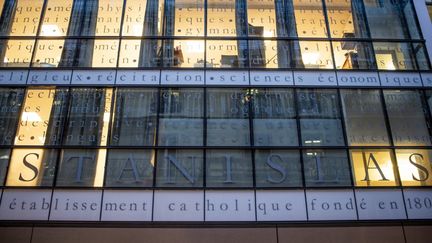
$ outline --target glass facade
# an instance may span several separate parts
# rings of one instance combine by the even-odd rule
[[[430,70],[430,64],[426,57],[422,37],[415,16],[412,1],[370,0],[318,0],[314,1],[292,0],[240,0],[236,1],[198,0],[194,1],[154,0],[141,1],[135,0],[1,0],[0,22],[0,67],[25,67],[44,68],[69,67],[116,68],[150,68],[159,67],[182,68],[263,68],[267,69],[284,68],[304,69],[417,70]]]
[[[5,187],[125,187],[242,188],[319,187],[430,186],[432,182],[430,154],[432,137],[430,122],[432,91],[420,89],[368,89],[300,88],[164,88],[143,88],[38,87],[3,88],[2,93],[5,100],[0,119],[4,128],[0,175]]]
[[[0,222],[10,220],[70,221],[94,223],[100,221],[115,222],[122,221],[161,222],[269,222],[279,227],[277,222],[328,221],[340,222],[379,220],[432,220],[432,79],[430,43],[432,37],[424,27],[425,6],[413,0],[325,0],[0,0]]]

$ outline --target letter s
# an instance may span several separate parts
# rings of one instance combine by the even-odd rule
[[[35,179],[38,175],[38,168],[30,163],[27,159],[28,156],[32,155],[36,156],[36,159],[39,159],[39,154],[35,153],[28,153],[23,159],[23,164],[32,171],[33,171],[34,175],[31,179],[26,179],[22,176],[21,172],[19,178],[20,181],[29,182]]]

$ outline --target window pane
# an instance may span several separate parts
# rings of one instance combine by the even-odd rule
[[[323,11],[322,1],[313,1],[293,0],[294,7],[295,11],[295,16],[297,31],[297,37],[327,37],[327,31]],[[290,1],[286,1],[285,4],[289,4]]]
[[[425,116],[425,112],[420,91],[400,90],[384,90],[384,95],[394,144],[397,146],[431,146],[431,138],[429,130],[430,125]]]
[[[71,92],[71,99],[70,101],[68,118],[66,126],[64,144],[69,145],[91,145],[95,146],[100,145],[106,145],[107,139],[108,128],[110,117],[112,89],[110,88],[73,88]]]
[[[375,59],[373,53],[373,48],[371,43],[363,42],[344,41],[342,42],[332,42],[333,44],[334,57],[335,59],[337,69],[376,69],[376,64]]]
[[[246,146],[250,145],[249,110],[248,104],[249,100],[248,89],[207,89],[207,145],[212,146]]]
[[[95,34],[98,36],[118,36],[120,32],[120,28],[121,18],[123,10],[122,9],[124,0],[99,0],[97,11],[97,22]]]
[[[42,12],[43,0],[7,0],[2,2],[2,7],[0,29],[0,36],[34,36],[36,35],[39,24],[41,12]]]
[[[279,16],[279,12],[283,12],[281,4],[275,3],[271,1],[247,0],[247,4],[248,10],[247,12],[249,29],[249,36],[260,37],[274,37],[278,36],[276,30],[277,26],[285,19],[279,19],[286,16]],[[276,24],[276,16],[278,16],[278,20],[278,24]],[[275,9],[275,6],[280,7]],[[284,28],[281,25],[280,28]]]
[[[252,163],[251,152],[246,150],[206,150],[206,187],[253,187],[253,182]]]
[[[167,19],[170,18],[175,19],[175,23],[172,23],[172,21],[166,21],[166,28],[173,28],[173,32],[175,36],[204,36],[204,0],[185,0],[181,1],[175,1],[175,11],[173,16],[167,15]],[[167,5],[166,4],[166,8],[171,6]],[[170,11],[165,12],[170,14]]]
[[[204,41],[200,40],[164,40],[163,59],[163,65],[167,67],[204,67]]]
[[[25,102],[24,103],[24,109],[21,115],[20,121],[15,139],[15,145],[57,145],[61,144],[62,132],[64,127],[67,110],[68,94],[68,88],[52,88],[31,88],[27,89]]]
[[[333,69],[333,60],[331,52],[331,47],[329,42],[317,41],[294,41],[295,45],[294,50],[300,50],[300,52],[296,51],[294,56],[296,64],[295,68],[306,68],[329,69]]]
[[[3,186],[4,184],[7,170],[10,157],[10,150],[8,149],[0,149],[0,186]]]
[[[156,177],[156,186],[161,187],[203,187],[203,154],[202,150],[166,150],[158,150],[158,155]]]
[[[415,57],[412,52],[411,46],[407,43],[397,43],[389,42],[381,43],[373,42],[378,68],[378,69],[385,70],[416,70]]]
[[[307,150],[303,153],[304,169],[304,173],[306,186],[311,187],[324,187],[328,186],[332,187],[343,186],[350,186],[352,185],[348,159],[347,156],[346,151],[342,150]]]
[[[354,89],[352,90],[341,90],[342,102],[343,110],[345,118],[345,124],[349,146],[382,146],[389,145],[389,139],[385,122],[381,100],[380,92],[377,90],[366,90]]]
[[[68,35],[71,36],[118,36],[119,34],[122,10],[123,0],[74,0],[72,8],[71,19],[69,24]]]
[[[282,58],[283,63],[279,64],[278,61],[279,56],[278,55],[278,47],[283,48],[282,43],[290,43],[287,41],[283,41],[277,42],[279,41],[263,40],[250,40],[249,43],[250,67],[255,68],[275,68],[282,67],[280,68],[289,67],[290,63],[285,59]],[[283,49],[289,50],[289,46],[285,46],[287,47]]]
[[[342,130],[343,130],[339,108],[339,98],[336,90],[310,89],[299,89],[297,95],[297,101],[298,105],[302,140],[302,144],[306,146],[331,146],[344,145],[344,140]]]
[[[427,53],[425,45],[422,43],[412,43],[413,47],[414,54],[417,61],[417,65],[419,70],[430,70],[431,68],[429,62]]]
[[[294,105],[294,93],[292,89],[259,89],[254,91],[253,102],[254,120],[253,118],[254,144],[257,146],[298,146],[298,137],[297,130],[296,113]]]
[[[119,67],[157,67],[161,66],[162,41],[154,39],[130,40],[122,39],[121,44],[120,54],[119,61]]]
[[[153,172],[155,155],[153,150],[124,150],[114,149],[108,151],[108,156],[106,169],[105,186],[110,187],[151,187],[153,184]]]
[[[418,38],[418,30],[416,24],[412,25],[414,17],[412,11],[411,1],[404,1],[382,0],[378,1],[374,0],[365,0],[366,13],[372,38],[391,38],[398,39],[409,38],[410,33],[413,38]]]
[[[73,1],[75,0],[48,0],[46,4],[44,15],[40,32],[40,36],[66,36],[68,32],[69,22],[71,18],[72,9]]]
[[[56,186],[75,187],[101,187],[103,184],[104,169],[106,156],[106,149],[98,149],[100,150],[92,149],[67,149],[62,151],[56,183]]]
[[[247,32],[246,19],[246,0],[240,0],[236,1],[232,0],[228,1],[212,0],[207,0],[207,36],[220,36],[224,37],[229,36],[246,36]]]
[[[53,149],[14,149],[12,155],[9,167],[6,186],[52,186],[55,173],[56,162],[57,162],[58,151]]]
[[[432,171],[431,162],[432,150],[414,150],[398,149],[396,151],[396,155],[402,186],[432,186]]]
[[[357,186],[398,186],[399,182],[396,176],[395,158],[390,150],[351,150],[350,153],[351,161],[353,169],[355,184]]]
[[[192,89],[182,88],[180,89],[173,88],[169,89],[161,89],[159,128],[159,139],[158,144],[168,146],[203,146],[203,120],[204,112],[203,105],[204,101],[203,94],[204,93],[203,89]]]
[[[326,0],[327,13],[331,36],[334,38],[365,38],[369,37],[366,22],[366,14],[365,16],[363,1],[359,0]]]
[[[207,40],[206,43],[206,67],[211,68],[243,68],[248,66],[248,44],[246,40]]]
[[[281,150],[257,150],[255,153],[255,165],[256,187],[302,187],[302,179],[301,168],[300,155],[298,151]]]
[[[119,40],[105,39],[66,39],[63,49],[61,53],[61,57],[59,66],[62,67],[116,67],[117,61],[118,52],[119,44]]]
[[[32,67],[42,67],[44,68],[49,67],[58,67],[63,53],[63,49],[65,44],[65,40],[38,40],[32,62]]]
[[[33,51],[35,43],[34,40],[26,40],[28,39],[16,40],[11,39],[7,40],[0,40],[0,67],[28,67],[30,64]]]
[[[24,89],[6,88],[0,88],[0,145],[10,145],[12,144],[16,129],[18,125],[19,117],[21,110],[21,108],[25,94]]]
[[[156,124],[156,117],[158,93],[156,89],[130,88],[119,88],[116,92],[115,103],[113,115],[113,119],[110,144],[114,146],[150,146],[155,144]]]
[[[163,3],[165,1],[159,0],[127,0],[126,3],[122,33],[123,36],[156,36],[160,34],[162,29]]]

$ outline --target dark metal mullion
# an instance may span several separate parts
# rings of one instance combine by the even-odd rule
[[[327,38],[330,38],[331,36],[330,26],[328,20],[327,7],[325,3],[326,0],[322,0],[322,2],[323,16],[324,18],[327,31]],[[333,41],[328,40],[327,43],[330,43],[330,48],[332,60],[333,65],[333,69],[336,69],[336,65],[335,56],[333,45]],[[337,73],[336,74],[337,76]]]
[[[157,166],[158,163],[157,163],[159,152],[159,150],[163,150],[158,147],[159,143],[159,124],[160,112],[161,100],[160,102],[162,89],[161,87],[157,88],[157,95],[156,114],[155,134],[155,136],[153,146],[154,146],[153,150],[154,152],[154,156],[153,175],[153,188],[156,188],[156,184]],[[160,74],[161,76],[161,71]]]
[[[343,102],[341,94],[340,89],[337,89],[337,92],[339,107],[338,107],[341,119],[343,136],[344,136],[345,144],[347,146],[349,146],[349,142],[347,134],[347,130],[345,122],[345,117],[343,111],[342,100]],[[348,166],[350,174],[351,180],[351,185],[354,186],[355,186],[355,181],[353,168],[351,162],[350,152],[349,149],[344,149],[347,157]]]
[[[35,35],[32,39],[34,40],[34,46],[32,52],[32,53],[28,68],[29,67],[33,67],[33,61],[37,51],[37,46],[39,41],[38,38],[40,34],[40,31],[42,27],[44,20],[46,10],[47,2],[50,0],[43,0],[42,10],[41,12],[37,30]]]
[[[306,186],[305,178],[304,173],[304,164],[303,151],[306,150],[303,145],[301,133],[301,127],[300,118],[299,114],[298,97],[297,93],[299,89],[292,88],[293,96],[293,103],[295,111],[295,116],[297,128],[298,146],[297,150],[300,154],[301,173],[302,179],[302,187],[305,188]],[[305,203],[306,201],[306,193],[305,195]]]
[[[123,28],[125,15],[127,4],[127,0],[123,0],[123,5],[121,17],[119,32],[119,36],[117,37],[115,37],[119,39],[118,45],[116,66],[114,67],[118,68],[119,67],[120,59],[121,46],[123,39],[123,32],[122,34]],[[115,72],[117,73],[117,69]],[[113,37],[112,39],[114,39]]]

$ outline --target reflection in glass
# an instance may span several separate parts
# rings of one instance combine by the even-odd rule
[[[61,144],[62,138],[62,132],[64,127],[67,110],[68,88],[31,88],[27,89],[26,98],[24,104],[24,109],[22,112],[18,129],[15,139],[15,145],[57,145]]]
[[[184,88],[180,89],[174,88],[161,90],[159,124],[159,139],[158,144],[168,146],[203,146],[203,124],[204,108],[203,110],[204,99],[203,95],[204,91],[201,89],[190,89]]]
[[[333,49],[336,66],[337,69],[376,69],[376,63],[374,58],[372,44],[367,42],[342,41],[343,42],[333,42]]]
[[[323,11],[322,1],[310,1],[296,0],[292,0],[294,9],[295,20],[297,28],[298,37],[327,37],[327,30],[325,21]],[[291,1],[285,1],[285,4],[289,5]],[[290,12],[287,13],[290,14]]]
[[[98,0],[74,0],[73,3],[71,17],[68,28],[68,36],[95,36],[96,32],[98,5]],[[66,39],[62,52],[59,65],[61,67],[91,67],[92,61],[94,41],[93,39],[78,40],[76,39]]]
[[[289,67],[290,63],[288,62],[283,63],[279,64],[278,61],[277,47],[278,43],[277,41],[265,40],[249,40],[249,44],[250,66],[254,68],[268,68]],[[289,48],[287,51],[289,52]],[[285,59],[281,59],[284,61]]]
[[[71,19],[72,7],[74,0],[47,0],[47,1],[40,31],[40,36],[66,36],[68,32],[68,26]]]
[[[182,1],[175,1],[175,11],[173,16],[167,16],[167,18],[175,19],[174,28],[174,36],[204,36],[204,0],[184,0]]]
[[[69,108],[68,119],[66,124],[66,128],[64,142],[65,145],[91,145],[95,146],[100,145],[106,145],[107,140],[108,128],[110,117],[112,88],[73,88],[71,91],[71,96]]]
[[[414,39],[419,37],[419,33],[417,25],[415,23],[413,8],[411,1],[404,1],[382,0],[378,1],[372,0],[365,0],[366,13],[372,38],[384,38],[403,39],[411,37]]]
[[[389,145],[389,139],[384,117],[380,94],[379,90],[367,90],[354,89],[350,90],[341,90],[343,112],[344,114],[346,131],[349,145],[356,146],[382,146]]]
[[[90,39],[68,39],[65,43],[61,56],[59,66],[62,67],[116,67],[117,61],[119,40],[105,39],[98,39],[94,40]]]
[[[255,153],[255,165],[256,187],[302,187],[302,177],[301,168],[300,155],[298,151],[283,150],[257,150]]]
[[[36,46],[35,51],[32,62],[32,67],[58,67],[62,54],[65,42],[65,40],[38,40]]]
[[[58,151],[53,149],[14,149],[12,153],[11,159],[8,171],[6,186],[52,186],[54,178],[57,159]]]
[[[10,157],[10,150],[8,149],[0,149],[0,186],[3,186],[4,184],[7,170]]]
[[[155,155],[152,150],[126,150],[114,149],[108,151],[108,156],[106,168],[105,182],[105,186],[110,187],[151,187],[153,184],[153,172]]]
[[[384,42],[373,42],[377,63],[378,69],[385,70],[416,70],[415,56],[414,56],[410,46],[408,43]]]
[[[413,49],[414,54],[417,62],[416,63],[418,67],[419,70],[430,70],[431,68],[431,67],[429,63],[428,57],[425,45],[422,43],[412,43]]]
[[[249,118],[249,98],[248,90],[244,89],[220,89],[215,88],[207,90],[207,145],[214,146],[246,146],[250,145]]]
[[[331,52],[331,46],[329,42],[321,41],[294,41],[296,46],[300,45],[300,50],[301,54],[295,56],[295,61],[296,65],[302,65],[300,66],[296,66],[296,68],[305,68],[328,69],[333,69],[333,60]]]
[[[13,141],[13,137],[17,128],[21,109],[25,93],[24,94],[24,89],[18,88],[0,88],[0,145],[11,145]]]
[[[207,40],[206,43],[206,67],[213,68],[243,68],[248,66],[248,54],[246,49],[246,55],[244,55],[244,48],[247,47],[247,40]],[[241,48],[237,45],[240,44]]]
[[[400,175],[402,186],[432,186],[432,171],[431,162],[432,150],[417,150],[397,149],[396,154],[397,162]]]
[[[399,186],[399,181],[397,177],[397,169],[395,165],[395,159],[393,153],[389,150],[351,150],[350,153],[351,161],[353,169],[354,178],[356,186]]]
[[[278,24],[279,24],[283,21],[285,16],[279,16],[278,10],[274,7],[279,7],[282,12],[282,1],[279,0],[274,2],[272,1],[247,0],[247,6],[248,8],[247,13],[249,28],[249,36],[268,37],[274,37],[278,36],[276,29]],[[278,23],[276,25],[276,16],[278,16]]]
[[[163,56],[163,65],[167,67],[204,67],[204,41],[200,40],[166,40],[162,43],[164,43]]]
[[[299,112],[302,143],[305,146],[333,146],[344,145],[342,122],[339,110],[339,99],[336,90],[310,89],[299,89],[297,92],[297,101]]]
[[[156,36],[161,33],[162,25],[163,5],[164,1],[160,0],[127,0],[126,3],[125,12],[123,20],[122,36]]]
[[[17,40],[19,39],[11,39],[7,40],[0,40],[0,67],[28,67],[31,61],[31,58],[35,44],[34,40],[23,39]]]
[[[157,100],[158,96],[157,89],[127,88],[119,88],[116,92],[112,126],[110,144],[114,146],[150,146],[155,144]]]
[[[120,28],[121,18],[123,10],[122,9],[124,0],[94,0],[98,2],[98,7],[97,11],[93,13],[97,21],[95,33],[96,36],[118,36],[120,32]]]
[[[106,155],[106,149],[67,149],[62,151],[56,182],[56,186],[73,187],[101,187],[103,184],[104,171]]]
[[[363,0],[326,0],[327,13],[331,36],[334,38],[365,38],[369,37],[369,32],[368,27],[366,23],[366,14],[364,9]]]
[[[0,20],[0,36],[34,36],[36,35],[39,24],[41,12],[42,12],[43,0],[6,0],[0,2],[2,6]]]
[[[304,173],[306,186],[311,187],[324,187],[328,186],[332,187],[343,186],[350,186],[352,185],[350,172],[349,167],[349,163],[346,152],[343,150],[307,150],[303,153],[304,169]]]
[[[203,152],[200,150],[167,150],[158,150],[157,159],[156,186],[163,187],[203,187]]]
[[[120,52],[119,59],[119,67],[159,67],[161,64],[162,42],[161,40],[153,39],[131,40],[123,39],[121,42]]]
[[[242,27],[241,31],[236,29],[236,20],[239,22],[246,23],[246,18],[242,15],[237,13],[236,6],[240,4],[243,0],[239,1],[231,0],[227,1],[213,0],[207,0],[207,36],[223,36],[221,37],[229,36],[236,36],[240,35],[243,36],[247,33],[241,33]],[[245,11],[247,9],[242,9]]]
[[[298,141],[296,117],[296,113],[294,105],[294,93],[292,89],[259,89],[255,91],[253,98],[253,109],[254,117],[253,121],[254,139],[254,145],[259,146],[298,146]]]
[[[426,116],[424,107],[422,101],[422,96],[420,91],[402,90],[384,90],[384,95],[393,141],[396,146],[431,146],[431,138],[429,130],[430,125]]]
[[[206,150],[206,187],[253,187],[253,177],[251,152],[247,150]]]

